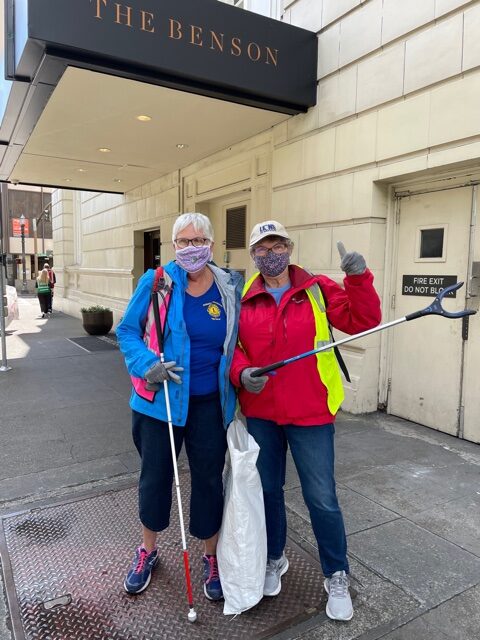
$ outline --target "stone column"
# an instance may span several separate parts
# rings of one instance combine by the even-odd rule
[[[60,299],[67,297],[69,283],[68,266],[72,265],[74,260],[74,234],[73,205],[74,191],[59,189],[52,193],[52,225],[54,252],[54,269],[57,281],[55,288],[55,298],[57,305],[60,304]]]

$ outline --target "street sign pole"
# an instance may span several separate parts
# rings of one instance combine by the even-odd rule
[[[0,373],[6,372],[12,369],[7,362],[6,339],[6,330],[4,312],[3,302],[6,296],[6,271],[5,256],[3,248],[3,216],[6,209],[4,206],[6,197],[6,193],[7,187],[5,183],[0,184],[0,254],[1,258],[0,277],[0,298],[2,302],[0,309],[0,332],[2,352],[2,357],[0,367]]]
[[[26,219],[23,213],[20,217],[21,235],[22,260],[22,294],[27,294],[28,292],[27,286],[26,265],[25,237],[25,223]]]

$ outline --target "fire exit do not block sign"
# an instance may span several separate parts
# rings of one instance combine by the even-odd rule
[[[457,283],[457,276],[451,275],[403,275],[402,286],[402,295],[433,297],[437,295],[444,289],[449,286]],[[446,297],[456,298],[456,291],[447,293]]]

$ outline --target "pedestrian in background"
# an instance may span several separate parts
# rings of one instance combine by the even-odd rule
[[[51,311],[51,285],[49,277],[48,269],[44,267],[39,275],[36,280],[36,284],[37,294],[39,300],[41,311],[41,317],[44,318],[50,315]]]
[[[56,282],[56,276],[54,271],[50,266],[48,262],[44,263],[44,268],[47,268],[49,276],[50,287],[51,293],[50,303],[50,307],[48,311],[51,315],[52,311],[53,297],[54,293],[54,289]]]
[[[223,511],[223,485],[222,478],[226,449],[226,429],[235,414],[236,394],[228,375],[237,339],[237,325],[240,303],[242,280],[238,273],[220,269],[211,262],[214,236],[210,220],[201,213],[186,213],[177,218],[173,227],[172,238],[176,259],[163,267],[164,293],[159,300],[160,314],[163,324],[165,363],[161,364],[151,301],[151,294],[157,270],[150,269],[142,277],[117,329],[117,334],[127,367],[134,383],[130,404],[133,416],[133,439],[141,458],[141,471],[139,485],[139,514],[143,529],[143,542],[136,550],[133,564],[123,584],[127,592],[133,594],[141,593],[150,583],[152,570],[163,552],[156,547],[157,533],[169,527],[172,493],[173,469],[163,382],[168,381],[176,453],[178,458],[184,440],[191,473],[190,534],[204,541],[204,593],[208,599],[217,600],[223,596],[217,567],[216,547]]]
[[[289,445],[297,469],[318,547],[328,597],[327,614],[332,619],[349,620],[354,614],[349,590],[347,548],[343,517],[337,500],[334,473],[334,420],[344,396],[336,355],[332,349],[279,368],[272,376],[252,377],[256,369],[311,350],[331,341],[330,325],[346,333],[353,334],[372,328],[381,321],[380,301],[373,285],[373,277],[361,255],[355,252],[347,254],[341,244],[341,267],[345,272],[344,289],[325,275],[314,275],[299,266],[289,264],[293,244],[284,226],[277,221],[269,220],[256,225],[250,236],[250,253],[259,271],[245,284],[239,323],[239,343],[236,349],[231,371],[231,380],[239,389],[240,407],[247,420],[248,430],[260,447],[257,465],[262,481],[266,519],[268,556],[263,595],[274,596],[281,591],[281,577],[288,571],[288,560],[284,552],[287,528],[284,495],[287,449]]]

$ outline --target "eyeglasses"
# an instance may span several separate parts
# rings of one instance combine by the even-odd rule
[[[275,254],[281,254],[285,253],[288,249],[288,245],[284,243],[278,243],[269,248],[261,245],[254,248],[251,252],[257,257],[265,257],[269,252],[273,252]]]
[[[196,237],[192,239],[183,238],[179,238],[175,239],[175,243],[180,249],[187,248],[191,243],[195,247],[201,247],[207,245],[207,246],[211,243],[211,239],[200,237]]]

